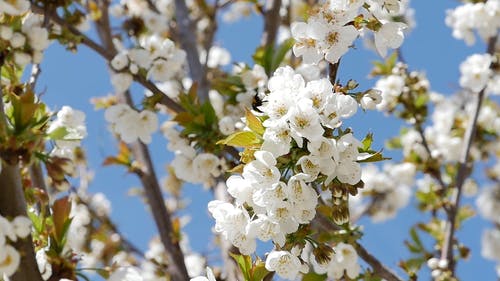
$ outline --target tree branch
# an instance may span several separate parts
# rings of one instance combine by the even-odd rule
[[[365,248],[360,244],[356,242],[354,246],[358,254],[365,262],[371,266],[374,272],[377,276],[382,278],[388,281],[401,281],[403,280],[394,273],[377,259],[376,257],[369,253],[367,249]]]
[[[0,192],[3,196],[0,196],[0,214],[6,217],[27,216],[26,209],[26,205],[19,168],[17,164],[13,165],[4,163],[0,175]],[[21,255],[21,260],[19,268],[15,274],[9,278],[12,281],[43,281],[38,268],[33,247],[32,237],[30,235],[23,239],[19,239],[13,246]]]
[[[273,47],[276,39],[278,29],[281,22],[281,18],[279,13],[281,8],[282,0],[274,0],[270,9],[265,12],[264,17],[264,30],[263,35],[261,41],[261,45],[267,47]]]
[[[358,254],[365,262],[371,266],[373,270],[378,276],[383,278],[388,281],[404,281],[394,273],[374,256],[367,251],[362,245],[357,242],[352,245],[355,247]],[[317,224],[319,228],[326,232],[331,231],[336,231],[341,229],[336,225],[329,219],[322,214],[318,214],[313,222]]]
[[[0,162],[3,162],[0,173],[0,202],[0,215],[10,218],[18,216],[27,216],[26,207],[27,209],[20,171],[18,163],[7,163],[0,158]],[[27,237],[19,240],[12,245],[21,255],[21,259],[19,267],[16,273],[9,279],[13,281],[43,281],[39,271],[35,256],[31,234]],[[0,78],[0,116],[2,124],[6,125],[6,116],[4,111],[3,92]],[[2,132],[0,132],[0,136],[5,136],[7,131],[5,126],[2,126]],[[0,71],[4,61],[3,54],[0,54]]]
[[[192,79],[198,83],[198,96],[201,102],[208,100],[208,96],[209,86],[205,69],[200,62],[200,58],[197,46],[196,29],[189,17],[189,12],[184,0],[175,0],[175,11],[177,26],[178,39],[182,47],[186,53],[189,67],[189,71]]]
[[[456,219],[459,208],[463,185],[470,173],[469,153],[472,145],[477,128],[477,121],[485,94],[485,87],[478,93],[474,108],[473,114],[464,136],[464,145],[460,155],[458,172],[456,178],[456,190],[453,196],[450,208],[448,214],[448,218],[446,226],[445,240],[441,249],[441,260],[448,260],[449,269],[454,277],[455,273],[455,268],[456,262],[454,258],[453,251],[454,237],[456,229]],[[497,36],[489,38],[487,49],[488,54],[493,55],[495,51]]]
[[[153,165],[148,147],[140,141],[137,141],[132,144],[132,151],[135,159],[142,164],[141,170],[138,174],[142,184],[151,209],[152,214],[159,231],[160,239],[162,241],[169,263],[168,270],[172,280],[189,280],[186,267],[184,261],[184,256],[180,248],[174,228],[172,223],[170,214],[167,209],[163,200],[163,196]],[[112,51],[110,53],[117,53],[112,43],[112,39],[109,23],[109,18],[107,10],[109,4],[104,0],[99,2],[100,9],[103,14],[100,20],[96,22],[96,28],[105,48]],[[120,101],[133,107],[133,102],[129,92],[118,93]]]
[[[145,253],[136,246],[121,233],[115,223],[107,216],[103,216],[98,214],[91,205],[88,201],[81,196],[77,194],[76,190],[74,190],[77,197],[80,202],[86,206],[91,216],[97,219],[101,223],[109,227],[111,231],[120,235],[120,238],[125,248],[131,252],[143,258],[145,257]]]
[[[73,25],[69,24],[63,19],[54,11],[46,12],[47,17],[52,21],[57,24],[67,29],[74,35],[80,38],[82,44],[88,47],[97,53],[102,57],[108,62],[112,60],[116,54],[116,49],[113,53],[114,48],[108,49],[103,47],[87,36],[74,27]],[[152,92],[156,94],[161,94],[162,96],[161,103],[176,113],[184,111],[184,110],[180,105],[170,98],[163,93],[153,82],[142,76],[132,74],[135,81],[136,81]],[[44,8],[33,4],[32,3],[31,8],[34,13],[40,14],[44,14]]]

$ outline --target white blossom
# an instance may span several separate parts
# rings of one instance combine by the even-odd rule
[[[120,267],[114,272],[110,276],[107,280],[110,281],[143,281],[143,279],[141,276],[140,272],[137,268],[133,267]]]
[[[133,78],[131,74],[125,72],[115,73],[113,72],[111,75],[110,80],[116,92],[121,93],[122,93],[128,90],[131,85],[133,81]]]
[[[18,268],[20,264],[20,258],[21,258],[19,253],[15,248],[10,245],[3,245],[5,246],[0,246],[0,250],[2,250],[4,258],[0,260],[0,275],[5,275],[8,277],[12,276],[18,269]]]
[[[467,88],[477,93],[484,88],[487,84],[492,74],[492,70],[490,68],[492,61],[491,55],[487,54],[475,54],[468,57],[465,61],[461,63],[460,68],[461,75],[460,80],[460,86]]]
[[[140,112],[134,110],[125,104],[117,104],[108,108],[105,113],[105,119],[112,124],[111,125],[112,130],[119,135],[124,142],[131,143],[138,140],[138,139],[145,143],[150,143],[152,139],[151,134],[155,132],[158,128],[158,119],[155,113],[148,110],[144,110]]]
[[[383,24],[381,28],[375,33],[374,38],[376,48],[379,54],[384,58],[387,54],[388,48],[396,49],[400,47],[403,42],[404,38],[403,29],[406,28],[406,24],[398,22],[388,22]]]
[[[196,278],[191,278],[190,281],[216,281],[215,277],[212,271],[208,266],[206,269],[207,277],[202,276],[194,277]]]
[[[32,223],[30,219],[28,217],[24,216],[16,216],[12,222],[12,225],[14,229],[14,231],[19,238],[24,238],[29,237],[27,236],[31,234],[31,227]]]
[[[30,6],[30,2],[25,0],[12,0],[14,1],[1,0],[0,3],[0,13],[3,13],[8,14],[12,16],[18,16],[25,13],[29,10]]]
[[[294,255],[287,251],[273,251],[267,255],[265,264],[265,268],[269,271],[274,271],[279,277],[291,280],[293,280],[297,278],[299,274],[301,267],[301,263],[298,257]]]
[[[483,217],[496,223],[500,223],[500,185],[495,185],[482,189],[476,201],[476,203],[479,212]]]
[[[500,262],[500,230],[496,228],[494,229],[489,229],[484,231],[482,236],[481,247],[481,255],[485,258],[493,260]]]
[[[46,249],[41,249],[36,252],[36,259],[38,267],[43,279],[47,280],[51,277],[52,273],[52,267],[50,263],[48,262],[47,257],[45,250]]]

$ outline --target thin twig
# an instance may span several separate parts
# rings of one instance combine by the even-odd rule
[[[455,268],[456,262],[454,258],[453,251],[454,237],[456,229],[456,224],[457,214],[460,207],[460,202],[462,191],[462,187],[470,172],[469,159],[469,154],[477,128],[477,121],[485,94],[485,89],[482,89],[477,96],[472,117],[464,135],[464,145],[460,155],[459,166],[455,182],[456,186],[456,190],[453,196],[448,214],[448,219],[446,225],[445,239],[441,251],[441,260],[448,260],[449,269],[454,277],[455,274]],[[487,49],[487,53],[491,55],[494,54],[497,40],[497,36],[489,38]]]
[[[382,278],[388,281],[401,281],[403,280],[378,260],[376,257],[369,253],[369,251],[360,244],[356,242],[354,246],[359,256],[367,263],[371,266],[377,276]]]
[[[365,248],[357,242],[353,245],[355,247],[358,254],[365,262],[371,266],[373,270],[378,276],[383,278],[388,281],[404,281],[393,272],[374,256]],[[341,229],[336,225],[329,219],[322,214],[316,216],[315,220],[313,222],[317,224],[320,229],[327,232],[337,231]]]
[[[65,28],[73,34],[80,38],[82,44],[88,47],[97,53],[102,57],[108,62],[112,60],[117,52],[113,53],[111,49],[106,49],[84,34],[74,27],[73,25],[69,24],[56,13],[52,11],[47,13],[47,16],[55,23]],[[153,82],[142,76],[138,75],[133,75],[133,79],[154,93],[162,94],[161,103],[176,113],[184,111],[182,107],[177,103],[173,100],[164,94]],[[44,8],[33,4],[31,8],[34,13],[43,14],[44,12]]]
[[[107,216],[99,215],[94,209],[89,202],[77,193],[76,188],[74,192],[80,202],[86,206],[91,216],[96,219],[101,223],[109,227],[111,231],[119,235],[122,243],[126,249],[130,251],[143,258],[145,257],[145,253],[136,246],[121,233],[115,223]]]
[[[421,124],[419,120],[417,120],[416,127],[418,133],[419,133],[421,140],[421,142],[428,156],[428,162],[431,163],[437,163],[437,160],[432,156],[430,148],[428,142]],[[447,186],[444,182],[441,175],[440,171],[431,171],[430,175],[435,179],[437,180],[442,190],[446,190]],[[416,119],[415,113],[412,109],[412,114],[414,114],[414,118]]]
[[[36,84],[39,76],[41,72],[41,68],[39,64],[33,64],[31,74],[29,80],[29,86],[33,92],[35,90]]]

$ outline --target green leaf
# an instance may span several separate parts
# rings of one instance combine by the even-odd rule
[[[417,245],[421,248],[423,248],[423,245],[421,241],[415,228],[411,228],[410,231],[410,235],[412,239],[415,243]]]
[[[259,281],[263,280],[265,276],[266,276],[270,273],[265,267],[265,263],[261,261],[257,261],[253,266],[250,273],[251,275],[251,280],[254,281]]]
[[[96,269],[97,274],[98,274],[102,277],[107,280],[109,278],[110,274],[111,273],[107,270],[103,269]]]
[[[475,214],[474,208],[469,205],[464,205],[463,207],[459,208],[456,219],[459,226],[464,220],[465,220],[475,216],[476,212]]]
[[[246,109],[246,125],[254,132],[262,136],[265,130],[264,126],[262,124],[261,120],[254,115],[250,110]]]
[[[288,38],[290,39],[285,40],[278,48],[275,53],[270,67],[270,73],[273,73],[279,66],[283,60],[288,51],[292,48],[296,41],[292,38]]]
[[[362,141],[363,147],[363,151],[367,151],[370,150],[373,140],[373,133],[368,133]]]
[[[271,46],[267,47],[263,46],[259,46],[256,50],[253,56],[254,61],[255,63],[260,65],[264,68],[267,75],[271,76],[272,72],[271,72],[273,57],[273,50]]]
[[[398,57],[397,51],[395,51],[383,62],[381,62],[377,61],[373,62],[374,66],[374,68],[370,74],[370,75],[374,76],[381,75],[390,75],[397,61]]]
[[[90,281],[90,279],[84,274],[80,272],[76,272],[76,275],[82,278],[86,281]]]
[[[249,147],[254,146],[258,144],[260,144],[261,140],[259,136],[253,132],[247,131],[240,131],[242,132],[237,132],[231,135],[224,139],[217,142],[216,144],[223,144],[231,146],[240,147]]]
[[[390,138],[387,142],[386,140],[385,146],[389,149],[402,149],[402,145],[401,140],[399,137],[395,137],[391,139]]]
[[[185,111],[177,113],[173,119],[173,120],[181,125],[184,125],[192,122],[194,118],[194,117],[190,112]]]
[[[362,160],[359,160],[356,162],[360,163],[377,162],[386,160],[390,160],[392,158],[385,157],[382,155],[381,151],[380,151],[376,153],[371,155],[371,156]]]
[[[420,108],[426,105],[428,101],[429,100],[428,95],[424,94],[420,94],[416,97],[415,102],[415,106],[418,108]]]
[[[55,140],[63,140],[68,134],[69,133],[66,127],[59,127],[49,133],[48,136],[50,139]]]
[[[250,279],[250,272],[252,265],[251,257],[246,255],[241,255],[230,253],[231,257],[235,260],[241,270],[245,280],[249,281]]]
[[[40,216],[31,211],[28,210],[27,214],[31,221],[34,228],[37,233],[41,233],[43,229],[42,228],[43,226],[42,221],[43,223],[43,218]]]
[[[201,110],[204,115],[204,121],[207,128],[210,128],[213,124],[217,125],[217,117],[214,109],[209,101],[207,101],[202,105]]]

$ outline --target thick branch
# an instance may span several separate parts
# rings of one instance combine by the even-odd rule
[[[458,211],[460,207],[460,203],[463,185],[470,173],[469,159],[469,155],[472,144],[473,143],[477,128],[477,121],[485,94],[485,88],[478,93],[474,108],[473,114],[464,136],[464,145],[460,155],[458,172],[456,178],[456,190],[454,194],[448,214],[448,220],[446,226],[445,238],[441,252],[441,259],[448,261],[450,271],[454,276],[455,266],[455,260],[453,254],[454,237],[456,229],[456,220]],[[487,53],[491,55],[495,53],[495,51],[497,36],[490,38],[488,42]]]
[[[27,216],[26,209],[26,204],[24,196],[19,168],[17,165],[10,165],[4,163],[0,175],[0,195],[0,214],[5,217],[13,218],[17,216]],[[31,235],[23,239],[19,239],[13,246],[21,255],[21,260],[18,271],[14,275],[10,277],[10,280],[15,281],[43,281],[42,277],[41,277],[35,257]]]
[[[189,280],[186,268],[184,261],[184,257],[176,238],[176,234],[173,228],[170,215],[164,203],[161,191],[150,155],[149,151],[146,145],[141,142],[137,142],[132,145],[132,150],[135,157],[143,166],[143,168],[139,176],[145,191],[146,196],[159,231],[160,238],[165,248],[165,250],[169,263],[168,269],[171,276],[172,280]]]
[[[263,46],[270,47],[274,46],[277,34],[278,28],[281,22],[281,18],[279,14],[282,2],[281,0],[274,0],[270,9],[265,12],[264,19],[264,32],[262,38],[261,45]]]
[[[198,83],[198,96],[201,102],[208,100],[208,93],[209,87],[205,69],[200,62],[200,58],[197,46],[196,34],[196,30],[192,22],[189,17],[189,12],[184,0],[175,0],[175,11],[177,26],[178,39],[187,56],[190,74],[193,80]]]
[[[9,218],[13,218],[17,216],[27,216],[26,208],[27,208],[20,174],[20,170],[17,163],[13,164],[3,162],[0,174],[0,215]],[[35,257],[31,235],[23,239],[20,239],[12,245],[18,250],[21,255],[21,259],[19,268],[15,274],[9,278],[13,281],[41,281],[43,280],[40,274]],[[2,87],[0,83],[0,114],[1,122],[5,125],[6,119],[4,109]],[[6,133],[5,127],[2,127],[1,135]],[[3,56],[0,59],[0,70],[3,63]]]
[[[172,280],[189,280],[186,267],[184,261],[184,256],[180,248],[172,222],[171,217],[167,209],[163,200],[163,196],[153,165],[148,147],[140,141],[136,141],[132,146],[132,151],[135,158],[138,162],[142,164],[141,172],[138,173],[151,209],[152,214],[159,231],[160,238],[164,246],[169,263],[168,269]],[[105,47],[113,53],[116,53],[111,37],[109,20],[102,19],[96,25],[99,35]],[[117,94],[121,101],[133,107],[133,102],[129,92]],[[103,1],[99,4],[104,16],[108,17],[107,10],[107,2]]]

